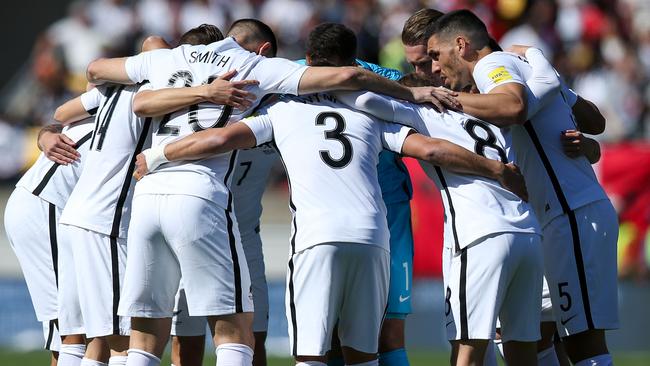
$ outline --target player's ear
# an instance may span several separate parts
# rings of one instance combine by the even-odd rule
[[[468,48],[468,44],[467,39],[461,36],[459,36],[455,38],[455,42],[454,47],[458,55],[463,58],[467,54]]]
[[[272,46],[270,42],[264,42],[259,46],[257,54],[267,57],[273,57],[276,56],[272,54]]]

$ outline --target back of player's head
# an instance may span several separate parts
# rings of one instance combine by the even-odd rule
[[[473,45],[474,49],[480,49],[490,44],[490,38],[486,26],[475,14],[470,11],[465,9],[461,9],[447,13],[428,26],[426,32],[427,40],[434,34],[439,41],[448,42],[459,36],[463,36],[469,40]]]
[[[415,73],[410,73],[402,76],[398,81],[399,84],[409,87],[416,87],[431,86],[431,85],[430,81],[426,79]]]
[[[409,46],[426,45],[428,39],[425,35],[428,26],[434,22],[444,14],[440,11],[428,8],[424,8],[419,10],[408,18],[404,25],[401,36],[403,45]]]
[[[233,36],[242,47],[250,51],[255,50],[255,52],[259,51],[260,46],[267,42],[269,43],[269,49],[267,56],[275,57],[277,53],[278,47],[276,36],[270,27],[266,24],[259,20],[250,18],[244,18],[236,21],[232,24],[228,32],[228,36]]]
[[[488,45],[491,50],[497,52],[503,51],[503,49],[502,48],[494,38],[491,37],[490,36]]]
[[[335,23],[324,23],[315,27],[310,33],[308,38],[306,54],[311,66],[348,66],[356,64],[356,60],[357,39],[355,34],[352,30],[341,24]]]
[[[223,35],[219,28],[213,25],[207,24],[201,24],[201,25],[186,32],[182,35],[179,41],[179,45],[183,44],[198,45],[205,45],[225,39]]]

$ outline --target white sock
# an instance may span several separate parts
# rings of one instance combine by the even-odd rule
[[[305,361],[301,362],[297,362],[295,366],[327,366],[327,364],[319,361]]]
[[[575,366],[612,366],[613,362],[612,358],[610,354],[603,354],[587,359],[583,360],[575,364]]]
[[[81,344],[62,344],[59,351],[58,366],[80,366],[83,357],[86,349],[85,345]]]
[[[84,357],[81,361],[80,364],[80,366],[109,366],[105,363],[101,362],[87,358]]]
[[[252,365],[253,354],[253,350],[249,347],[243,344],[233,343],[225,343],[217,346],[215,353],[217,357],[216,366],[248,366]]]
[[[558,358],[553,345],[549,346],[551,347],[537,353],[538,366],[560,366]]]
[[[495,345],[493,340],[490,340],[487,345],[484,358],[483,366],[498,366],[496,356]]]
[[[127,356],[126,366],[159,366],[161,362],[159,358],[152,354],[142,350],[136,349],[129,349],[127,352],[128,358]]]
[[[109,361],[108,366],[125,366],[127,361],[127,356],[120,355],[118,356],[111,356],[109,359]]]
[[[354,364],[348,365],[350,364],[345,364],[348,366],[378,366],[379,364],[379,360],[377,359],[366,362]]]

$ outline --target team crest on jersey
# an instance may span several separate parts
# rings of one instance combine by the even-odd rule
[[[509,72],[508,72],[504,66],[500,66],[494,70],[489,73],[488,76],[494,83],[499,83],[508,80],[512,79],[512,77]]]

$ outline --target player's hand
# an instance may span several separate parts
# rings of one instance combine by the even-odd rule
[[[510,191],[515,194],[523,200],[528,202],[528,194],[524,177],[517,166],[513,163],[503,164],[503,168],[497,179],[502,186],[506,189]]]
[[[416,103],[431,103],[438,111],[443,112],[448,108],[451,109],[461,109],[461,103],[456,99],[457,93],[444,87],[412,87],[411,89],[413,96],[413,101]]]
[[[76,144],[74,141],[64,134],[61,133],[45,132],[39,136],[38,143],[46,157],[53,162],[63,165],[69,164],[79,159],[80,155],[75,148]]]
[[[561,143],[565,154],[572,158],[576,158],[583,155],[583,144],[585,139],[583,135],[580,131],[574,130],[566,130],[561,133]]]
[[[246,90],[244,88],[260,84],[257,80],[245,80],[231,81],[229,80],[237,74],[237,70],[231,70],[220,76],[210,83],[204,86],[206,91],[204,97],[205,101],[211,102],[215,104],[231,106],[240,110],[244,110],[252,106],[253,102],[256,98],[255,94]]]
[[[525,54],[528,49],[532,47],[533,46],[521,45],[512,45],[507,49],[507,53],[508,52],[514,53],[522,57],[525,57]]]
[[[145,155],[141,153],[136,156],[135,170],[134,168],[133,177],[138,181],[147,174],[149,173]]]

